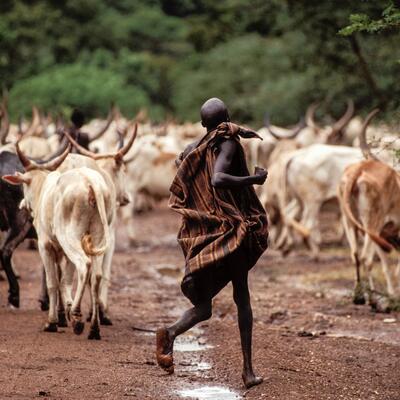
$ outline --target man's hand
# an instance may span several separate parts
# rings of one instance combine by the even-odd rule
[[[265,169],[257,166],[255,167],[254,176],[256,177],[256,181],[255,184],[262,185],[264,184],[266,180],[268,175],[268,171]]]

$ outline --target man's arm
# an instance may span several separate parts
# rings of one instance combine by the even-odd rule
[[[223,188],[246,186],[255,184],[262,185],[265,181],[267,177],[267,171],[261,168],[256,167],[255,174],[250,176],[236,176],[229,174],[230,168],[237,149],[237,142],[233,140],[226,140],[221,143],[220,147],[220,151],[214,165],[214,169],[211,183],[214,187]]]

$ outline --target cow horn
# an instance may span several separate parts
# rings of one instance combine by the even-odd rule
[[[115,156],[115,158],[119,158],[123,159],[123,158],[128,152],[132,146],[134,141],[135,141],[137,134],[138,125],[139,124],[135,123],[134,128],[134,130],[129,140],[126,144],[126,145],[121,148]]]
[[[305,121],[307,126],[309,126],[314,129],[314,130],[319,131],[322,129],[315,121],[314,115],[316,110],[319,107],[320,103],[318,102],[314,102],[316,103],[312,103],[308,108],[306,112]]]
[[[48,162],[39,165],[40,169],[45,169],[51,171],[53,171],[57,169],[64,161],[69,154],[72,147],[69,143],[67,147],[62,154]]]
[[[37,129],[40,124],[40,119],[39,112],[37,108],[38,107],[33,106],[32,109],[32,119],[30,125],[25,131],[23,134],[26,136],[31,136],[35,134]]]
[[[53,171],[57,169],[62,163],[71,151],[71,144],[69,144],[61,154],[55,157],[52,157],[50,161],[44,162],[40,164],[34,161],[29,159],[22,151],[19,146],[19,140],[16,144],[16,151],[19,158],[26,172],[33,170],[46,170]]]
[[[264,124],[265,126],[268,131],[274,138],[278,140],[285,139],[294,139],[306,125],[304,120],[302,117],[300,120],[293,129],[281,128],[279,128],[286,132],[285,134],[279,134],[271,127],[270,123],[270,119],[268,114],[265,115]]]
[[[350,121],[354,113],[354,103],[350,98],[347,102],[347,108],[345,112],[341,118],[333,124],[332,128],[332,132],[329,136],[335,135],[336,134],[344,129],[345,127]]]
[[[116,159],[122,159],[124,155],[128,152],[132,145],[136,137],[137,133],[137,124],[135,124],[135,130],[131,137],[127,143],[127,144],[119,148],[118,152],[116,153],[98,154],[84,148],[80,145],[77,142],[67,131],[63,131],[65,135],[73,146],[82,154],[96,160],[109,157],[113,157]]]
[[[10,125],[9,117],[8,112],[7,106],[8,96],[6,90],[3,95],[3,100],[1,106],[1,117],[0,138],[0,142],[3,146],[6,142],[6,139],[9,131]]]
[[[107,120],[104,126],[96,133],[92,136],[90,137],[90,141],[93,141],[98,139],[107,131],[114,119],[116,113],[116,109],[114,103],[113,105],[112,103],[111,108],[108,114]]]
[[[16,142],[16,151],[19,158],[25,170],[26,171],[30,171],[28,170],[33,169],[35,164],[23,153],[19,146],[19,142],[20,141]]]
[[[377,160],[377,159],[372,153],[368,145],[366,138],[366,131],[369,124],[372,119],[380,110],[378,109],[374,109],[374,110],[370,112],[367,116],[364,121],[359,135],[360,147],[364,157],[367,159],[373,159]]]

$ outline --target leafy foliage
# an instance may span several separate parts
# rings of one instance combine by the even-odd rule
[[[105,112],[112,100],[117,101],[123,111],[131,114],[143,107],[148,108],[150,116],[157,121],[171,114],[181,120],[197,120],[200,105],[207,97],[220,96],[227,102],[235,119],[258,126],[262,124],[264,113],[268,110],[274,123],[286,124],[295,122],[311,101],[322,100],[334,115],[340,114],[347,97],[354,98],[358,109],[367,111],[378,104],[386,107],[386,117],[398,117],[400,91],[397,82],[400,71],[399,26],[400,14],[397,2],[351,1],[322,2],[315,0],[255,0],[251,2],[242,0],[68,0],[1,0],[0,5],[0,73],[3,85],[12,89],[10,102],[14,118],[20,113],[28,113],[33,103],[49,110],[68,110],[76,105],[82,108],[91,116]]]

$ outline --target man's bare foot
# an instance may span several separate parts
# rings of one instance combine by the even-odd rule
[[[242,376],[245,387],[248,389],[252,387],[261,384],[263,381],[263,379],[264,378],[255,376],[254,373],[243,373]]]
[[[170,337],[168,332],[166,328],[162,328],[157,330],[156,337],[156,353],[158,365],[170,374],[174,373],[173,350],[173,341]]]

